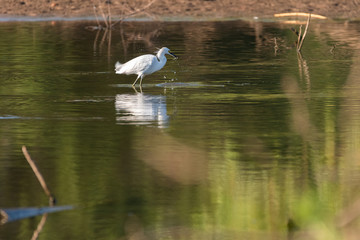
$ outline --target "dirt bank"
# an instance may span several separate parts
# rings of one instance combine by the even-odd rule
[[[109,7],[112,17],[125,16],[133,12],[138,12],[137,16],[155,18],[171,17],[174,18],[245,18],[254,17],[265,18],[273,16],[274,13],[289,12],[310,12],[326,16],[330,18],[335,18],[358,19],[360,16],[360,0],[326,0],[322,1],[300,0],[241,0],[132,0],[90,0],[86,1],[82,0],[2,0],[0,7],[0,17],[28,16],[33,17],[94,17],[94,6],[97,6],[98,14],[101,15],[100,6],[106,15]]]

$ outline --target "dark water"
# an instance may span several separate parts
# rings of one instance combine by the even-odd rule
[[[75,209],[49,215],[40,235],[40,239],[286,239],[288,235],[288,222],[293,222],[301,228],[315,229],[317,236],[337,236],[334,223],[341,212],[357,200],[359,180],[360,132],[360,48],[358,23],[325,23],[313,22],[305,42],[302,56],[298,56],[293,45],[295,37],[289,29],[294,25],[271,23],[229,21],[225,22],[183,22],[168,23],[146,22],[127,22],[110,32],[85,30],[92,22],[68,22],[0,23],[0,208],[47,206],[47,199],[21,151],[22,145],[26,145],[60,205],[74,205]],[[164,69],[144,79],[143,93],[130,87],[136,76],[114,75],[114,63],[118,60],[123,62],[141,54],[150,53],[165,45],[180,57],[177,61],[170,59]],[[0,239],[30,239],[42,217],[37,217],[0,225]]]

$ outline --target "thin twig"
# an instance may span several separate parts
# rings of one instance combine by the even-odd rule
[[[302,38],[301,33],[302,35],[302,25],[300,25],[298,35],[298,39],[296,44],[297,46],[297,51],[299,52],[300,51],[299,46],[300,42]]]
[[[49,198],[49,205],[52,206],[54,205],[55,201],[55,199],[49,190],[43,177],[33,160],[31,158],[27,150],[26,146],[22,146],[22,151],[25,157],[32,169],[37,178],[41,185],[44,191]]]
[[[302,46],[307,33],[311,17],[311,14],[309,14],[308,17],[307,22],[304,33],[301,39],[298,49],[298,51],[301,51]]]

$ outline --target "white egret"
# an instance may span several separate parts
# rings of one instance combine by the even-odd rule
[[[156,55],[148,54],[139,56],[125,63],[121,64],[120,62],[116,62],[115,66],[115,70],[116,74],[124,74],[128,75],[132,74],[136,74],[138,75],[135,81],[132,85],[134,86],[140,77],[140,89],[141,87],[144,76],[149,75],[161,69],[166,65],[167,59],[165,56],[165,54],[173,55],[172,56],[177,59],[177,56],[170,52],[170,50],[166,47],[162,47],[157,53]]]

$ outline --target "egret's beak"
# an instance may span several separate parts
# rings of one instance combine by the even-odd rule
[[[178,59],[178,57],[174,54],[170,52],[167,52],[175,58],[173,59]]]

